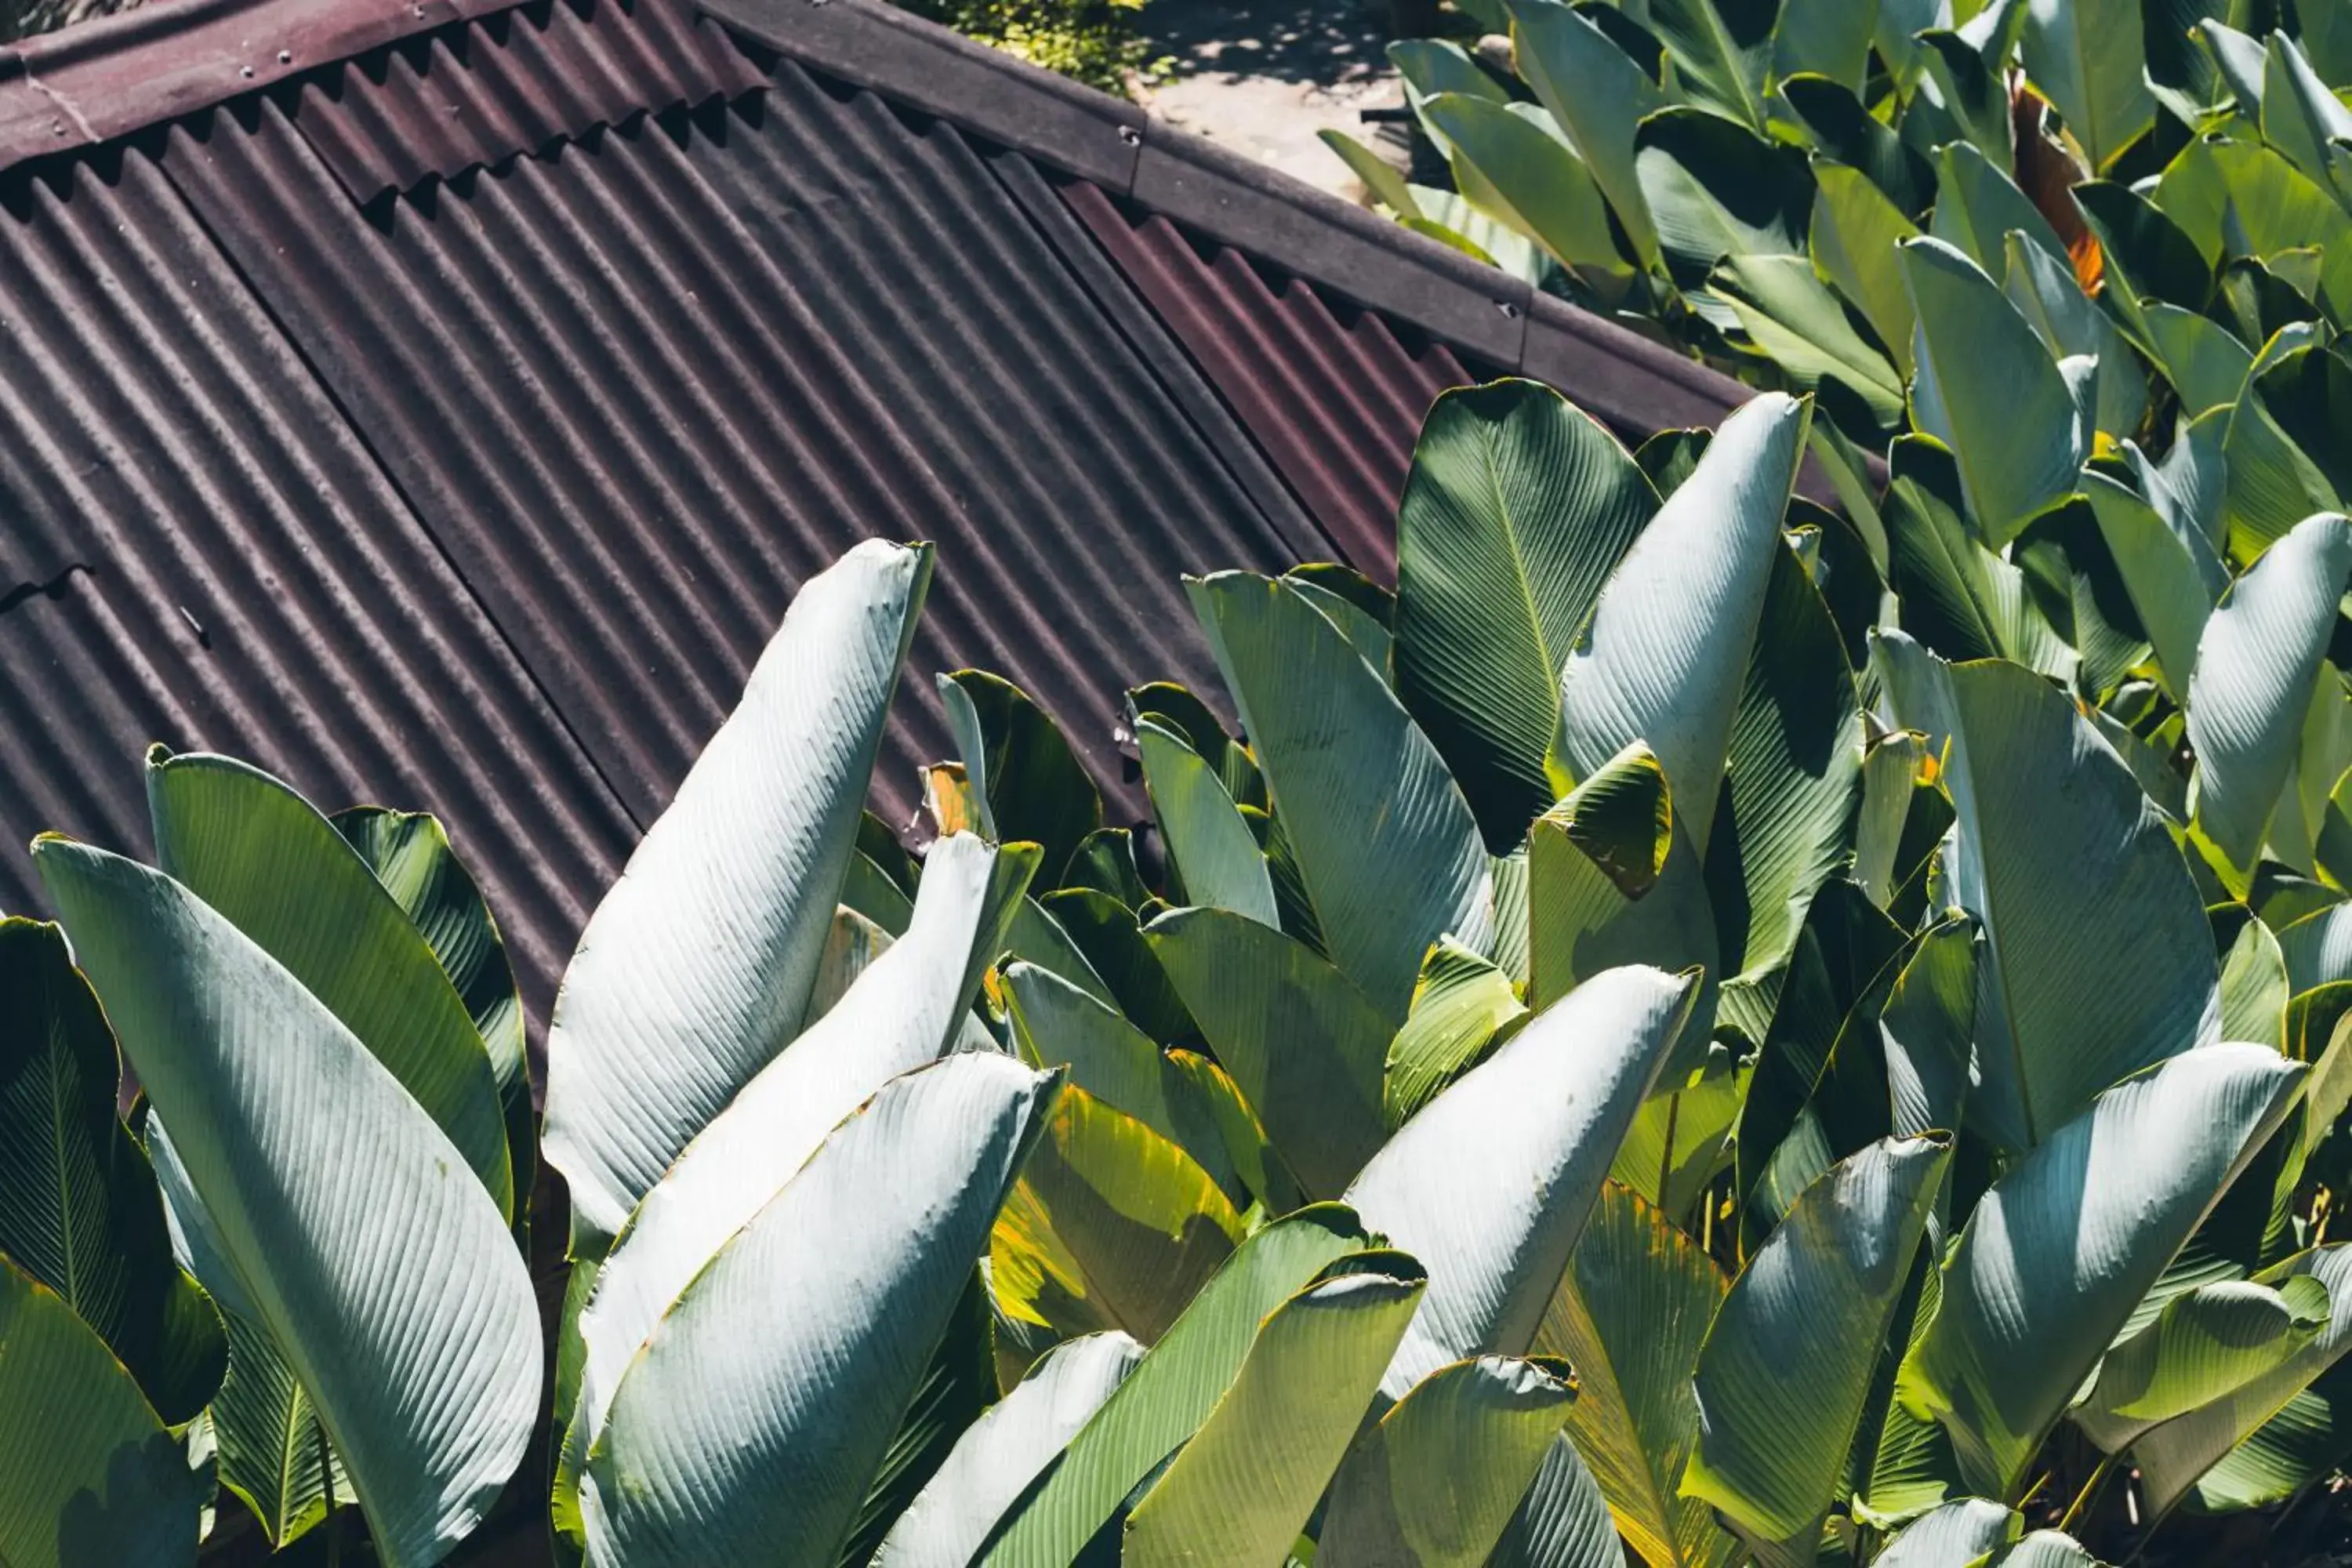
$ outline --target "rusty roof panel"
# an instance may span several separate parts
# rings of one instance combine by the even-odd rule
[[[16,181],[0,199],[0,515],[53,521],[74,541],[75,563],[0,612],[0,723],[12,760],[0,773],[0,908],[42,907],[25,842],[42,828],[143,854],[149,842],[141,753],[147,742],[235,752],[280,773],[328,809],[363,800],[436,811],[488,888],[539,1017],[586,910],[635,838],[634,826],[466,586],[170,185],[142,153],[126,153],[112,173],[84,163],[59,184]]]
[[[638,121],[360,213],[274,107],[174,132],[163,163],[259,289],[640,817],[656,812],[712,728],[797,584],[861,536],[932,537],[941,569],[880,782],[892,808],[911,804],[913,767],[947,749],[928,673],[970,662],[1003,671],[1060,715],[1099,778],[1116,786],[1122,770],[1110,735],[1124,685],[1164,675],[1214,685],[1177,575],[1207,565],[1275,566],[1329,549],[1300,517],[1272,519],[1220,452],[1246,440],[1204,437],[1197,420],[1225,418],[1210,396],[1179,403],[961,134],[782,64],[771,89],[724,110]]]
[[[1437,393],[1474,378],[1451,348],[1343,300],[1328,300],[1310,284],[1260,263],[1231,247],[1189,235],[1162,216],[1111,198],[1091,184],[1066,186],[1066,200],[1207,374],[1348,561],[1381,581],[1393,582],[1395,507],[1423,417]]]
[[[541,149],[643,111],[694,105],[757,89],[765,80],[712,23],[697,23],[682,6],[652,0],[541,0],[535,4],[384,49],[304,82],[290,117],[354,199],[360,202]]]

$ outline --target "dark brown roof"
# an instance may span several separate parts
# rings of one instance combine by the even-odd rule
[[[723,711],[798,582],[864,535],[937,539],[940,569],[877,790],[903,817],[919,763],[948,750],[928,674],[970,662],[1003,671],[1055,711],[1117,802],[1136,805],[1113,734],[1123,688],[1156,677],[1216,686],[1177,581],[1181,570],[1336,558],[1389,574],[1389,508],[1430,395],[1465,377],[1516,370],[1553,381],[1629,434],[1717,418],[1743,389],[1404,230],[869,0],[544,0],[519,6],[355,0],[154,0],[143,10],[0,51],[0,677],[11,748],[0,770],[0,908],[39,907],[22,842],[43,826],[130,847],[146,842],[139,752],[151,739],[247,754],[331,806],[362,798],[436,810],[489,886],[541,1018],[581,920]]]

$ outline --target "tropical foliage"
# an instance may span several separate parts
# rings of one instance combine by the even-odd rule
[[[496,1510],[536,1511],[541,1441],[554,1552],[593,1564],[1426,1563],[1503,1568],[2110,1562],[2306,1494],[2351,1453],[2352,1247],[2329,1238],[2347,1171],[2350,706],[2336,652],[2352,522],[2316,512],[2257,553],[2207,528],[2162,464],[2093,468],[2067,551],[2038,555],[1990,521],[1948,446],[1911,437],[1880,512],[1854,521],[1795,496],[1813,409],[1779,393],[1633,452],[1547,388],[1506,381],[1438,400],[1401,500],[1394,592],[1332,565],[1190,582],[1225,692],[1138,688],[1127,725],[1153,820],[1122,827],[1048,714],[982,671],[939,678],[958,754],[924,775],[933,840],[919,861],[861,806],[933,563],[929,547],[866,543],[804,585],[729,717],[587,924],[550,1023],[538,1137],[520,1011],[491,915],[433,819],[368,809],[330,816],[258,770],[214,755],[149,756],[157,866],[49,836],[34,851],[59,925],[0,925],[0,1559],[16,1567],[191,1561],[228,1491],[273,1544],[361,1521],[379,1562],[443,1561]],[[534,1283],[526,1263],[541,1153],[569,1187],[568,1279]]]

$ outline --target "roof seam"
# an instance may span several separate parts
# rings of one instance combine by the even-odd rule
[[[452,550],[383,456],[363,423],[353,415],[297,334],[290,331],[277,307],[215,230],[201,204],[192,198],[166,161],[157,165],[175,197],[277,336],[390,491],[448,568],[572,746],[614,805],[642,834],[649,825],[637,815],[543,678],[477,585],[474,577]]]

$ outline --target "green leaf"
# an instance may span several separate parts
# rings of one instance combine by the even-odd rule
[[[280,782],[241,762],[203,753],[173,756],[158,746],[147,757],[147,787],[160,867],[283,965],[369,1049],[454,1142],[507,1219],[512,1220],[517,1204],[499,1094],[486,1045],[463,1002],[420,930],[362,857],[310,804]]]
[[[1852,866],[1853,824],[1861,793],[1864,726],[1860,700],[1830,607],[1794,552],[1784,551],[1772,562],[1764,605],[1736,711],[1727,756],[1727,809],[1719,809],[1710,850],[1709,893],[1717,911],[1746,915],[1738,954],[1724,953],[1727,986],[1776,985],[1817,892],[1829,879]]]
[[[1892,985],[1878,1015],[1879,1033],[1885,1048],[1894,1126],[1899,1136],[1915,1137],[1934,1131],[1958,1131],[1968,1089],[1970,1036],[1977,1004],[1978,952],[1975,926],[1964,917],[1953,917],[1922,933]]]
[[[422,933],[471,1016],[489,1055],[502,1109],[519,1219],[523,1215],[537,1174],[537,1129],[521,1000],[502,937],[478,885],[456,854],[439,820],[429,815],[360,805],[333,815],[329,820],[360,855]]]
[[[356,1494],[298,1379],[264,1329],[240,1317],[226,1317],[230,1367],[211,1411],[220,1482],[245,1502],[274,1547],[281,1549],[326,1519],[333,1509],[357,1503]]]
[[[1878,14],[1875,0],[1784,0],[1773,27],[1772,76],[1782,79],[1811,72],[1858,92],[1863,88]]]
[[[2027,73],[2064,118],[2067,128],[2082,144],[2095,174],[2105,170],[2126,148],[2153,125],[2156,103],[2142,78],[2145,59],[2140,0],[2042,0],[2027,6],[2020,48]]]
[[[1705,1336],[1727,1288],[1724,1277],[1697,1244],[1636,1194],[1612,1183],[1604,1186],[1536,1337],[1538,1351],[1565,1357],[1577,1370],[1580,1390],[1567,1428],[1606,1498],[1619,1531],[1654,1568],[1718,1568],[1738,1551],[1736,1539],[1717,1528],[1706,1502],[1679,1494],[1679,1481],[1697,1438],[1698,1413],[1691,1379]]]
[[[1198,1021],[1202,1034],[1309,1194],[1330,1197],[1342,1190],[1382,1142],[1381,1078],[1391,1028],[1339,972],[1295,940],[1239,915],[1198,908],[1170,911],[1148,927],[1145,938]]]
[[[2298,1279],[2316,1279],[2326,1289],[2330,1307],[2326,1326],[2297,1352],[2224,1395],[2142,1435],[2134,1447],[2150,1508],[2160,1515],[2195,1486],[2209,1506],[2247,1507],[2284,1500],[2310,1478],[2297,1462],[2298,1439],[2312,1435],[2308,1421],[2328,1426],[2327,1401],[2311,1399],[2311,1385],[2352,1349],[2352,1247],[2331,1246],[2305,1252],[2256,1276],[2254,1283],[2283,1292]]]
[[[1767,0],[1651,0],[1647,20],[1675,62],[1676,85],[1693,100],[1717,110],[1760,133],[1766,126],[1765,86],[1773,58],[1779,6]]]
[[[0,921],[0,1252],[63,1300],[123,1363],[166,1425],[193,1420],[220,1386],[228,1347],[212,1302],[174,1260],[164,1213],[147,1155],[114,1113],[120,1070],[113,1035],[89,984],[75,968],[57,926],[14,918]]]
[[[2281,426],[2281,413],[2292,409],[2297,394],[2316,389],[2318,408],[2325,410],[2334,400],[2331,395],[2343,379],[2336,357],[2318,346],[2315,323],[2294,323],[2279,331],[2252,363],[2244,387],[2225,417],[2221,447],[2228,470],[2224,501],[2230,551],[2243,560],[2257,556],[2313,513],[2337,510],[2342,503],[2336,483],[2310,449]],[[2297,369],[2311,363],[2321,366],[2320,388],[2307,389],[2295,385]],[[2274,374],[2288,384],[2273,383]]]
[[[1816,186],[1809,241],[1813,263],[1862,313],[1905,377],[1911,374],[1916,314],[1903,276],[1897,246],[1920,232],[1908,217],[1862,171],[1817,158],[1811,166]]]
[[[1939,657],[1954,660],[2004,658],[2060,679],[2070,679],[2079,660],[2032,599],[2021,568],[1984,546],[1966,523],[1962,474],[1951,450],[1927,437],[1905,436],[1890,447],[1890,484],[1882,507],[1890,547],[1889,583],[1902,599],[1904,629]]]
[[[2336,193],[2340,201],[2352,197],[2352,155],[2347,153],[2346,144],[2352,142],[2352,112],[2319,78],[2294,39],[2283,33],[2274,33],[2267,39],[2260,118],[2263,138],[2318,184]]]
[[[1243,1237],[1243,1221],[1209,1173],[1184,1150],[1141,1121],[1076,1088],[1066,1088],[1001,1215],[990,1241],[992,1279],[1000,1312],[1067,1334],[1118,1328],[1148,1344],[1156,1342]]]
[[[1444,933],[1483,951],[1492,941],[1491,888],[1486,851],[1469,807],[1436,751],[1383,681],[1325,616],[1288,584],[1243,572],[1186,580],[1193,605],[1239,708],[1313,905],[1320,934],[1334,961],[1391,1024],[1402,1021],[1427,945]]]
[[[1265,855],[1218,774],[1180,733],[1151,718],[1139,720],[1134,731],[1152,805],[1174,873],[1188,902],[1227,910],[1278,929],[1279,917]]]
[[[1645,269],[1657,268],[1661,259],[1658,240],[1636,169],[1635,141],[1638,122],[1668,103],[1654,81],[1591,20],[1559,0],[1510,0],[1516,62],[1529,88],[1578,149]]]
[[[690,1141],[617,1235],[578,1322],[585,1352],[574,1419],[584,1448],[600,1439],[625,1374],[664,1320],[725,1246],[770,1205],[837,1127],[895,1077],[932,1062],[953,1047],[982,970],[998,947],[1005,914],[1035,865],[1035,851],[1024,846],[998,850],[960,833],[935,843],[927,859],[909,930],[860,975],[841,1001],[751,1079],[730,1103]]]
[[[5,1257],[0,1257],[0,1559],[15,1568],[80,1568],[92,1563],[190,1563],[194,1560],[200,1496],[187,1457],[168,1434],[124,1367],[62,1299]]]
[[[1390,1044],[1383,1073],[1383,1118],[1391,1131],[1402,1125],[1448,1085],[1486,1055],[1497,1041],[1517,1029],[1528,1016],[1507,975],[1483,957],[1450,941],[1441,940],[1428,954],[1408,1018]]]
[[[2156,358],[2180,399],[2184,414],[2190,417],[2235,403],[2244,388],[2254,357],[2226,328],[2204,315],[2153,300],[2140,307],[2146,333]]]
[[[2032,1148],[2078,1115],[2102,1089],[2137,1069],[2218,1037],[2218,967],[2200,900],[2175,844],[2126,767],[2064,697],[2032,672],[2000,660],[1946,667],[1897,633],[1879,633],[1877,643],[1892,703],[1904,724],[1928,733],[1931,750],[1950,743],[1944,776],[1957,813],[1958,854],[1948,867],[1954,895],[1985,932],[1975,1027],[1979,1082],[1969,1107],[1970,1128],[2012,1149]],[[2088,996],[2086,976],[2133,974],[2133,985]],[[2135,911],[2127,924],[2110,918],[2116,908]]]
[[[1108,997],[1139,1027],[1157,1040],[1175,1041],[1193,1033],[1194,1024],[1163,969],[1142,937],[1138,912],[1118,899],[1093,888],[1066,888],[1041,895],[1038,905],[1083,956],[1088,972],[1101,979]],[[1082,984],[1079,976],[1065,976]]]
[[[1885,909],[1897,892],[1897,860],[1909,808],[1928,765],[1921,738],[1915,732],[1898,731],[1875,736],[1867,742],[1863,763],[1862,800],[1854,826],[1854,863],[1851,879],[1876,908]]]
[[[1488,1357],[1452,1363],[1419,1383],[1356,1442],[1333,1480],[1318,1543],[1317,1563],[1328,1567],[1409,1562],[1423,1568],[1483,1568],[1579,1394],[1559,1371],[1529,1361]]]
[[[2186,1052],[2107,1090],[2009,1170],[1981,1199],[1942,1268],[1942,1302],[1934,1322],[1906,1357],[1902,1373],[1906,1401],[1943,1421],[1972,1485],[1995,1496],[2011,1496],[2042,1438],[2165,1268],[2290,1108],[2305,1069],[2266,1047],[2227,1043]]]
[[[1528,855],[1529,999],[1538,1012],[1601,972],[1624,963],[1647,963],[1672,969],[1701,968],[1699,1011],[1711,1020],[1718,964],[1716,921],[1687,821],[1676,816],[1671,782],[1647,747],[1636,740],[1590,776],[1530,830]],[[1684,1052],[1690,1060],[1703,1046],[1703,1028]]]
[[[296,1373],[348,1468],[380,1556],[393,1565],[435,1562],[476,1525],[520,1462],[532,1426],[542,1377],[536,1301],[501,1212],[468,1173],[463,1155],[373,1054],[288,971],[200,899],[163,875],[101,851],[47,837],[34,850],[47,889],[186,1173],[240,1293]]]
[[[1689,289],[1701,286],[1717,263],[1728,257],[1765,254],[1803,255],[1813,190],[1803,155],[1795,149],[1765,141],[1744,124],[1703,108],[1675,106],[1657,110],[1641,122],[1636,134],[1635,169],[1669,271],[1677,285]],[[1710,0],[1675,0],[1678,4],[1706,8]]]
[[[1985,151],[2006,167],[2012,162],[2014,147],[2006,77],[2013,25],[2021,20],[2022,6],[2014,0],[1998,0],[1980,10],[1969,26],[1958,32],[1934,26],[1916,34],[1922,62],[1953,128],[1959,133],[1946,140],[1946,145],[1962,142]],[[1983,36],[1988,23],[1991,37]]]
[[[2307,1274],[2286,1280],[2283,1290],[2247,1281],[2219,1281],[2174,1295],[2152,1321],[2106,1352],[2092,1387],[2069,1415],[2105,1452],[2119,1453],[2148,1428],[2207,1405],[2274,1369],[2309,1344],[2329,1320],[2329,1294],[2324,1283]]]
[[[1906,1525],[1874,1561],[1875,1568],[1948,1568],[1950,1564],[1972,1563],[2014,1541],[2022,1523],[2019,1515],[2003,1504],[1987,1499],[1967,1498],[1947,1503]]]
[[[1882,1141],[1835,1165],[1806,1189],[1735,1280],[1709,1331],[1695,1373],[1699,1440],[1682,1484],[1685,1492],[1712,1503],[1746,1533],[1772,1542],[1817,1530],[1835,1494],[1861,1416],[1873,1367],[1949,1159],[1952,1142],[1941,1137]]]
[[[1464,185],[1475,202],[1537,242],[1565,265],[1609,274],[1627,271],[1612,237],[1606,198],[1581,157],[1538,105],[1498,102],[1479,95],[1448,93],[1433,96],[1422,105],[1422,114],[1451,143],[1457,170],[1466,162],[1477,174]]]
[[[2208,541],[2195,527],[2178,527],[2151,501],[2095,469],[2085,469],[2082,482],[2102,535],[2117,567],[2136,615],[2147,635],[2165,690],[2177,700],[2188,694],[2200,639],[2215,601],[2227,584],[2229,575]]]
[[[1348,1200],[1371,1226],[1423,1260],[1431,1272],[1428,1297],[1382,1383],[1392,1399],[1447,1362],[1485,1354],[1523,1354],[1530,1345],[1620,1141],[1688,1019],[1696,980],[1630,965],[1601,974],[1538,1016],[1484,1063],[1456,1081],[1387,1142],[1349,1188]]]
[[[1140,1362],[1144,1349],[1124,1334],[1110,1331],[1066,1342],[1048,1352],[1019,1384],[962,1435],[949,1457],[889,1531],[874,1559],[874,1568],[965,1568],[996,1520],[1042,1472]]]
[[[1899,424],[1904,411],[1903,380],[1892,363],[1856,331],[1837,298],[1822,283],[1807,256],[1763,254],[1728,257],[1717,267],[1708,285],[1729,302],[1748,337],[1786,374],[1792,386],[1817,393],[1828,383],[1826,396],[1857,400],[1872,424],[1881,428]]]
[[[2225,957],[2221,974],[2221,1038],[2266,1044],[2285,1050],[2290,985],[2285,963],[2278,941],[2262,921],[2248,917]]]
[[[1121,1561],[1137,1568],[1195,1563],[1271,1563],[1282,1557],[1304,1528],[1378,1390],[1382,1372],[1421,1300],[1427,1278],[1402,1254],[1376,1254],[1356,1260],[1357,1268],[1303,1289],[1268,1314],[1229,1389],[1126,1521]]]
[[[867,1568],[890,1528],[946,1460],[960,1437],[999,1399],[1001,1388],[995,1314],[983,1266],[973,1268],[918,1382],[916,1391],[867,1485],[849,1532],[835,1553],[832,1568]]]
[[[1803,447],[1808,411],[1795,400],[1768,392],[1727,417],[1687,480],[1676,489],[1604,585],[1588,624],[1570,649],[1562,673],[1563,757],[1574,776],[1589,776],[1634,739],[1647,742],[1678,795],[1703,803],[1713,795],[1722,775],[1748,654],[1765,607],[1772,569],[1783,550],[1780,527]],[[1694,846],[1704,855],[1711,825],[1704,810],[1684,817]]]
[[[2074,1539],[2054,1529],[2036,1531],[1970,1565],[1970,1568],[2106,1568]]]
[[[2318,515],[2299,523],[2232,585],[2204,626],[2188,697],[2188,739],[2198,758],[2193,806],[2197,826],[2239,877],[2249,877],[2294,766],[2305,717],[2352,565],[2352,523],[2340,515]]]
[[[1200,1429],[1236,1379],[1266,1316],[1340,1259],[1364,1251],[1369,1244],[1350,1210],[1328,1205],[1305,1208],[1252,1235],[1201,1291],[1165,1336],[1071,1441],[1061,1456],[997,1522],[977,1563],[992,1568],[1066,1568],[1155,1468]]]
[[[696,1278],[622,1376],[603,1432],[592,1448],[582,1494],[592,1561],[649,1564],[757,1559],[783,1564],[831,1564],[912,1397],[1059,1080],[999,1057],[969,1052],[891,1081],[838,1131]]]
[[[1905,224],[1929,208],[1936,194],[1936,174],[1928,161],[1889,125],[1874,116],[1857,95],[1860,88],[1816,75],[1798,74],[1783,79],[1777,89],[1787,108],[1795,113],[1816,153],[1814,163],[1817,179],[1824,167],[1859,174],[1872,194],[1889,203]]]
[[[2086,452],[2072,394],[2031,327],[2001,294],[1996,284],[1958,251],[1935,238],[1905,241],[1900,249],[1917,318],[1914,353],[1918,371],[1911,391],[1914,422],[1954,450],[1970,516],[1990,545],[2006,544],[2032,519],[2069,494]]]
[[[2119,438],[2137,432],[2147,410],[2147,374],[2123,336],[2105,313],[2084,293],[2070,266],[2013,229],[2006,237],[2007,276],[2004,291],[2057,360],[2086,354],[2097,360],[2094,429]]]
[[[1361,142],[1335,128],[1318,130],[1317,137],[1340,159],[1378,201],[1401,219],[1423,216],[1402,173]]]
[[[599,1250],[688,1141],[798,1032],[853,847],[890,700],[929,578],[932,552],[871,541],[803,585],[753,670],[736,710],[712,738],[591,920],[565,976],[549,1034],[544,1154],[569,1182],[575,1252]],[[734,939],[712,943],[706,934],[722,928]]]
[[[1506,1529],[1486,1568],[1625,1568],[1625,1556],[1604,1498],[1569,1437],[1564,1433],[1553,1439],[1528,1492]]]
[[[1518,379],[1441,394],[1424,421],[1399,506],[1396,668],[1399,695],[1457,778],[1492,847],[1507,849],[1564,787],[1556,756],[1559,670],[1611,573],[1660,505],[1654,489],[1612,434],[1549,387]]]

